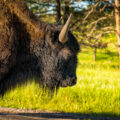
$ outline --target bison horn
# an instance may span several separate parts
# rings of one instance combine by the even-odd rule
[[[71,19],[72,14],[71,13],[66,23],[63,27],[59,35],[59,40],[61,43],[65,43],[68,39],[67,36],[69,28],[69,26]]]

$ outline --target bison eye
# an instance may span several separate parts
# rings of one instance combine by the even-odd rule
[[[59,53],[59,55],[63,57],[65,59],[67,59],[72,56],[72,54],[71,50],[67,48],[63,48]]]

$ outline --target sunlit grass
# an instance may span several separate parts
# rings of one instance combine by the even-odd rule
[[[116,56],[111,56],[115,59],[111,59],[110,55],[104,54],[107,52],[99,53],[98,52],[99,60],[95,62],[92,61],[92,53],[83,52],[78,55],[79,61],[77,70],[77,74],[78,80],[76,85],[72,87],[62,88],[58,91],[59,92],[52,97],[54,98],[51,98],[50,94],[49,96],[47,91],[46,94],[40,87],[33,82],[34,83],[28,83],[28,85],[26,86],[18,87],[13,91],[12,91],[4,96],[3,99],[0,99],[0,107],[6,107],[21,108],[34,109],[45,110],[56,111],[69,112],[78,113],[95,114],[99,114],[120,115],[120,73],[118,69],[118,65],[116,53],[114,55]]]

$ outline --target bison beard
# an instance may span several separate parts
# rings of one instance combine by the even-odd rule
[[[54,90],[54,88],[65,87],[74,85],[76,82],[76,74],[77,58],[77,54],[79,50],[79,46],[77,41],[70,31],[68,31],[69,21],[70,23],[70,17],[68,20],[65,26],[64,27],[55,25],[50,25],[43,22],[30,11],[27,7],[24,1],[25,0],[0,0],[0,95],[3,95],[8,91],[14,88],[18,85],[23,85],[21,84],[25,83],[32,78],[34,78],[35,82],[39,83],[41,86],[45,86],[51,90]]]

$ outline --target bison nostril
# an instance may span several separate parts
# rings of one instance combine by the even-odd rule
[[[73,84],[76,84],[77,77],[75,76],[71,78],[73,79],[72,80]]]
[[[77,80],[77,79],[76,75],[74,79]]]
[[[74,76],[71,76],[73,80],[76,80],[77,79],[76,75],[72,75]]]

